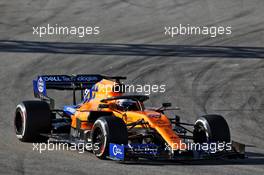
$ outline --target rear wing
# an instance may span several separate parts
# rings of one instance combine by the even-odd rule
[[[74,92],[74,97],[75,95],[75,90],[80,90],[91,89],[95,84],[103,79],[109,79],[114,80],[118,83],[120,83],[120,80],[125,79],[126,79],[126,77],[116,76],[107,76],[96,74],[79,74],[77,75],[41,75],[37,77],[37,78],[33,80],[33,86],[34,96],[38,98],[43,98],[48,97],[47,93],[47,89],[64,90],[73,90]]]

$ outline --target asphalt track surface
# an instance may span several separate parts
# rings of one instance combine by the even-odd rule
[[[258,0],[224,0],[220,1],[190,0],[102,0],[98,1],[84,0],[75,1],[69,0],[1,0],[0,5],[0,142],[0,174],[138,174],[186,174],[260,174],[264,174],[264,132],[263,128],[264,120],[264,47],[264,1]],[[125,164],[120,164],[116,162],[99,160],[89,153],[81,154],[69,151],[58,151],[39,153],[32,150],[32,144],[19,142],[15,137],[13,125],[13,118],[15,106],[22,100],[32,99],[32,79],[39,74],[71,74],[74,73],[100,73],[110,75],[126,75],[129,83],[149,83],[166,84],[166,92],[162,94],[152,94],[148,105],[154,106],[169,101],[183,109],[177,113],[185,122],[194,122],[199,115],[210,113],[216,113],[224,115],[230,126],[233,139],[248,145],[247,150],[248,159],[231,161],[187,162],[183,163],[167,162],[144,162]],[[101,27],[102,35],[82,38],[71,36],[57,36],[40,38],[32,35],[32,26],[48,25],[46,23],[65,25],[96,25]],[[164,36],[164,26],[181,24],[204,25],[232,25],[232,35],[213,38],[205,36],[179,36],[172,38]],[[62,92],[55,95],[59,101],[58,105],[69,102],[70,94]]]

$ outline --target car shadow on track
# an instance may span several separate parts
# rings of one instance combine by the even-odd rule
[[[157,166],[174,165],[189,166],[189,165],[193,166],[200,165],[198,166],[215,165],[264,165],[264,154],[259,153],[247,152],[246,157],[245,159],[228,159],[208,160],[196,160],[176,161],[166,161],[144,160],[132,161],[120,162],[120,163],[128,165],[146,165]]]
[[[223,46],[206,46],[184,45],[172,45],[150,44],[121,44],[115,43],[116,44],[105,43],[85,43],[63,42],[46,42],[32,41],[10,40],[0,40],[0,52],[29,53],[43,53],[66,54],[76,54],[99,55],[108,55],[131,56],[162,56],[185,57],[206,57],[229,58],[264,58],[264,47],[245,47]]]

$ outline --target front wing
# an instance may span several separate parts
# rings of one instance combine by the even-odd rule
[[[110,143],[109,148],[109,158],[113,160],[117,160],[122,161],[142,159],[159,160],[197,160],[220,159],[230,159],[245,158],[245,145],[234,141],[232,141],[232,150],[228,151],[220,151],[213,153],[208,152],[204,151],[173,151],[175,152],[167,151],[161,151],[157,145],[151,144],[134,144],[122,145],[118,144]]]

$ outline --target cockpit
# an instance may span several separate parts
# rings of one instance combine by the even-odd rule
[[[116,100],[116,106],[117,110],[124,111],[140,111],[144,109],[142,109],[143,107],[143,103],[141,103],[135,100],[131,99],[118,99],[120,100]]]
[[[144,111],[145,108],[143,102],[149,98],[147,96],[139,95],[134,95],[132,96],[123,96],[113,97],[106,99],[101,100],[101,102],[109,102],[109,108],[114,109],[112,110],[127,111]]]

